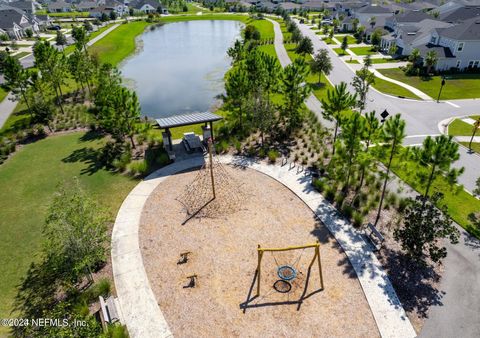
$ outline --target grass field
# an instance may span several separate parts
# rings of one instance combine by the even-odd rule
[[[459,74],[455,75],[446,75],[446,84],[443,89],[441,95],[441,99],[459,99],[476,98],[480,97],[480,74]],[[393,79],[403,82],[417,88],[432,97],[437,98],[441,85],[442,80],[440,76],[435,76],[424,78],[417,76],[406,76],[402,70],[397,68],[392,69],[385,69],[379,70],[382,74]]]
[[[313,94],[320,100],[326,98],[327,91],[333,89],[332,86],[323,73],[322,77],[322,81],[319,85],[318,80],[319,76],[316,74],[310,73],[307,78],[307,83],[309,83],[313,90]],[[296,53],[295,50],[296,44],[284,44],[287,51],[289,58],[293,61],[298,58],[301,58],[302,56]],[[307,54],[303,57],[306,61],[310,61],[312,59],[311,55]]]
[[[473,127],[472,125],[462,121],[461,119],[456,119],[451,123],[449,124],[448,129],[448,134],[454,136],[471,136],[473,132]],[[479,115],[472,115],[474,116],[469,117],[475,120],[479,118]],[[480,136],[480,132],[478,130],[477,132],[478,136]]]
[[[90,51],[98,56],[101,62],[106,62],[117,65],[129,55],[135,51],[135,38],[139,35],[144,32],[145,28],[151,24],[144,21],[138,21],[127,24],[123,24],[114,30],[109,34],[89,48]],[[233,20],[240,21],[246,24],[250,23],[258,28],[263,39],[271,39],[274,37],[273,26],[271,23],[265,20],[251,20],[248,16],[244,15],[208,14],[203,15],[175,15],[164,17],[159,21],[162,23],[167,23],[184,21],[203,20]]]
[[[333,51],[339,55],[339,56],[348,55],[348,53],[347,52],[340,48],[333,48]]]
[[[13,58],[19,59],[24,57],[32,53],[29,52],[20,52],[12,56],[15,57]]]
[[[390,58],[371,58],[372,64],[378,64],[391,63],[402,62],[402,60],[398,60]]]
[[[94,38],[105,31],[106,30],[110,28],[114,24],[108,24],[103,27],[100,28],[96,31],[89,34],[87,40],[88,38],[88,41],[92,40]],[[64,48],[64,53],[67,55],[73,52],[75,48],[75,45],[73,44]]]
[[[472,226],[468,219],[468,215],[480,211],[480,201],[458,186],[452,187],[447,181],[446,177],[440,176],[432,184],[431,192],[440,192],[444,194],[444,198],[442,202],[448,209],[450,215],[454,221],[478,238],[480,238],[480,231]],[[396,157],[393,162],[392,167],[392,171],[404,181],[420,193],[424,193],[424,189],[417,174],[421,173],[428,175],[429,171],[428,169],[411,160],[407,160],[402,158]]]
[[[66,17],[64,18],[84,17],[89,17],[90,13],[88,12],[79,12],[77,11],[69,12],[53,13],[55,12],[47,13],[47,11],[45,10],[40,10],[42,11],[37,11],[36,14],[41,15],[45,15],[47,14],[51,17],[59,18]]]
[[[365,47],[355,47],[349,48],[353,53],[359,56],[377,54],[377,52],[373,50],[371,46],[367,46]]]
[[[8,93],[3,86],[0,86],[0,102],[2,102],[6,97]]]
[[[344,61],[347,63],[354,64],[359,64],[360,62],[354,59],[349,59]]]
[[[357,43],[357,39],[354,36],[350,35],[346,35],[347,37],[347,41],[348,45],[355,44]],[[341,43],[343,42],[344,36],[338,35],[333,36]]]
[[[331,45],[337,45],[337,43],[333,41],[333,40],[328,37],[326,37],[321,40],[324,41],[326,44]]]
[[[473,142],[471,147],[473,151],[480,154],[480,143],[475,143]],[[469,148],[469,142],[460,142],[460,144],[461,144],[467,148]]]
[[[124,58],[133,53],[136,47],[135,44],[135,37],[142,33],[149,24],[149,23],[142,21],[135,22],[132,22],[128,24],[122,24],[96,43],[88,48],[91,53],[98,56],[99,60],[103,63],[110,63],[113,65],[118,65]]]
[[[3,258],[0,267],[0,318],[11,318],[11,305],[16,292],[15,288],[25,274],[31,262],[36,259],[42,242],[42,228],[47,208],[59,183],[72,180],[73,177],[78,177],[81,184],[88,194],[97,201],[99,205],[108,208],[112,221],[123,199],[137,182],[125,176],[114,174],[96,167],[94,158],[95,150],[103,143],[103,139],[90,138],[84,133],[74,133],[66,135],[50,137],[46,139],[27,145],[8,160],[0,168],[0,183],[2,190],[0,197],[1,210],[0,229],[2,236],[0,243],[0,254]],[[6,332],[0,330],[0,336]]]
[[[374,88],[383,93],[395,96],[400,96],[408,98],[418,99],[420,100],[422,99],[417,96],[411,92],[407,89],[403,87],[388,81],[375,77],[375,84],[372,85]]]

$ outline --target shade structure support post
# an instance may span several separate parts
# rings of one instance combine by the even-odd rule
[[[212,188],[213,198],[214,199],[216,198],[215,185],[213,169],[213,163],[212,146],[212,142],[210,139],[208,143],[209,159],[210,172]]]

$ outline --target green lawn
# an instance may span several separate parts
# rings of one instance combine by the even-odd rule
[[[40,10],[42,11],[37,11],[36,14],[41,15],[45,15],[47,14],[51,17],[64,17],[68,18],[81,17],[89,17],[89,12],[77,12],[75,11],[73,12],[49,13],[45,10]]]
[[[8,93],[3,86],[0,86],[0,102],[2,102],[6,97]]]
[[[472,150],[475,152],[480,154],[480,143],[472,143]],[[460,142],[460,144],[461,144],[467,148],[469,148],[469,142]]]
[[[333,48],[334,49],[332,50],[340,56],[347,55],[349,54],[345,51],[344,53],[344,50],[340,48]]]
[[[374,88],[383,93],[395,96],[400,96],[408,98],[418,99],[420,100],[422,99],[417,96],[411,92],[407,89],[403,87],[388,81],[376,77],[375,80],[375,84],[372,85]]]
[[[462,121],[461,119],[456,119],[448,125],[448,134],[454,136],[471,136],[473,132],[473,127],[472,125]],[[475,120],[480,116],[476,115],[472,115],[474,116],[469,117]],[[477,133],[480,137],[480,134],[477,130]]]
[[[440,192],[444,194],[443,204],[447,207],[450,215],[454,221],[478,238],[480,238],[480,232],[477,228],[473,228],[468,218],[469,214],[480,211],[480,201],[458,186],[453,187],[447,183],[446,177],[440,176],[433,183],[431,192]],[[424,193],[424,187],[421,186],[417,173],[424,173],[426,176],[429,172],[428,169],[411,160],[407,160],[403,158],[396,157],[393,162],[392,167],[392,171],[404,181],[420,193]]]
[[[142,33],[149,24],[144,21],[138,21],[125,24],[123,24],[118,27],[96,43],[88,48],[91,53],[98,56],[99,60],[104,63],[110,63],[113,65],[118,65],[124,58],[133,53],[136,47],[135,44],[135,37]]]
[[[346,63],[355,64],[359,64],[360,62],[354,59],[350,59],[345,61]]]
[[[346,35],[347,37],[347,41],[348,45],[356,44],[357,43],[357,39],[354,36],[350,35]],[[338,35],[333,36],[341,43],[342,43],[344,36]]]
[[[277,55],[273,44],[269,44],[267,45],[262,45],[258,47],[258,50],[269,55],[274,57],[277,58]]]
[[[88,41],[89,41],[105,31],[106,30],[113,26],[113,22],[112,24],[105,25],[105,26],[100,28],[96,31],[89,34],[88,37]],[[75,43],[64,48],[64,53],[67,55],[71,53],[75,50]]]
[[[332,85],[330,83],[327,79],[325,75],[323,74],[321,79],[321,83],[318,82],[319,76],[312,73],[307,76],[307,83],[309,83],[313,90],[313,94],[320,100],[326,98],[327,91],[333,89]],[[287,51],[289,58],[293,61],[298,58],[301,58],[302,56],[296,53],[295,50],[296,44],[284,44]],[[312,59],[311,55],[307,54],[304,57],[306,61],[310,61]]]
[[[371,58],[372,64],[378,64],[391,63],[402,62],[402,60],[395,59],[391,58]]]
[[[0,197],[1,212],[0,223],[0,232],[2,236],[0,243],[0,254],[3,258],[0,267],[0,318],[11,318],[11,305],[16,292],[15,288],[25,274],[31,262],[36,259],[42,242],[42,228],[47,208],[59,183],[70,180],[74,177],[78,177],[82,186],[90,196],[94,198],[102,206],[108,208],[112,221],[122,201],[137,182],[125,176],[114,174],[99,168],[95,168],[93,158],[94,151],[103,143],[103,139],[90,139],[83,133],[74,133],[65,135],[51,137],[25,146],[3,164],[0,168],[0,183],[2,190]],[[0,336],[6,332],[0,330]]]
[[[373,50],[371,46],[367,46],[365,47],[355,47],[349,48],[353,53],[359,56],[377,54],[377,52]]]
[[[330,45],[335,44],[333,45],[337,45],[337,43],[333,41],[333,40],[328,37],[326,37],[321,40],[323,41],[327,44]]]
[[[28,55],[32,53],[28,52],[20,52],[17,54],[13,55],[14,58],[19,59]]]
[[[446,75],[446,84],[443,89],[441,95],[441,99],[459,99],[476,98],[480,97],[480,74],[459,74],[455,75]],[[440,76],[435,76],[424,78],[417,76],[406,76],[402,70],[397,68],[392,69],[385,69],[379,70],[382,74],[393,79],[395,79],[417,88],[433,98],[437,98],[441,85],[442,80]]]

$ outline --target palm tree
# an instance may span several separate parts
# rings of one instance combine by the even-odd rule
[[[478,116],[473,125],[473,131],[469,144],[469,150],[472,151],[472,143],[478,129],[480,129],[480,116]]]
[[[425,59],[425,63],[427,67],[427,74],[429,74],[431,70],[431,68],[435,66],[436,65],[438,61],[438,57],[435,51],[430,51],[426,53]]]
[[[392,162],[394,156],[398,151],[399,147],[402,143],[405,137],[405,121],[402,119],[400,114],[398,114],[393,117],[390,117],[385,123],[382,130],[383,134],[382,136],[383,142],[390,145],[390,154],[384,181],[381,197],[375,222],[376,226],[380,218],[387,185]]]
[[[424,198],[424,204],[428,196],[432,182],[440,174],[445,174],[449,178],[451,182],[454,182],[460,173],[463,172],[463,168],[459,170],[454,169],[450,169],[452,163],[459,159],[458,144],[454,142],[452,136],[441,135],[434,138],[428,136],[424,141],[422,147],[414,148],[413,152],[415,156],[420,162],[422,164],[430,168],[430,173],[426,183]]]
[[[336,154],[335,153],[335,144],[337,136],[340,117],[340,113],[355,106],[356,102],[356,94],[353,95],[347,91],[347,84],[344,82],[339,83],[341,84],[335,86],[333,90],[327,90],[327,100],[322,99],[322,106],[324,110],[322,114],[327,120],[331,121],[335,120],[335,127],[333,145],[333,151],[332,155]]]
[[[414,48],[411,53],[409,57],[409,61],[412,62],[413,66],[416,66],[418,63],[421,57],[419,49],[415,48]]]

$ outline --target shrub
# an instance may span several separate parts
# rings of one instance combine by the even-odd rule
[[[350,205],[346,204],[344,204],[341,210],[343,214],[347,219],[351,219],[353,214],[354,210]]]
[[[353,214],[353,224],[355,227],[359,227],[362,226],[364,219],[363,215],[360,213],[355,211]]]
[[[399,212],[403,212],[405,210],[409,203],[409,200],[404,198],[400,198],[398,203],[398,207],[397,208]]]
[[[345,195],[341,192],[340,192],[336,194],[335,198],[335,202],[339,208],[341,207],[345,198]]]
[[[147,161],[143,160],[137,160],[130,163],[129,163],[127,167],[130,173],[135,176],[139,175],[142,176],[146,175],[148,171],[148,165]]]
[[[274,150],[269,150],[267,154],[268,158],[271,163],[275,163],[279,155],[278,151]]]
[[[322,192],[325,190],[325,182],[323,180],[319,179],[314,179],[313,182],[314,187],[321,193]]]
[[[96,287],[99,296],[101,295],[105,297],[109,295],[111,292],[111,283],[109,279],[107,278],[102,278],[96,283]]]
[[[236,140],[234,142],[234,146],[238,154],[239,153],[241,152],[241,146],[242,146],[240,141]]]
[[[335,198],[335,190],[331,187],[326,187],[325,192],[325,198],[332,203]]]
[[[217,153],[223,153],[227,151],[229,147],[229,146],[226,140],[221,140],[221,141],[215,144],[215,149]]]
[[[266,157],[266,150],[264,148],[260,148],[258,152],[258,157],[262,158],[262,159]]]
[[[254,146],[250,146],[247,151],[248,156],[253,157],[255,155],[256,151]]]

